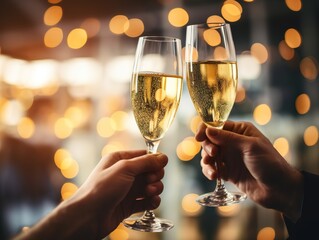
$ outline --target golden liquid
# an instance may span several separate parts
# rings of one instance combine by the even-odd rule
[[[155,141],[161,139],[171,124],[176,114],[182,93],[182,84],[183,80],[181,76],[168,75],[146,72],[148,73],[143,73],[133,74],[132,78],[131,97],[134,116],[140,131],[145,139],[152,141]]]
[[[216,61],[208,61],[206,62],[187,63],[186,72],[187,70],[187,84],[190,95],[196,110],[205,123],[211,126],[221,128],[228,117],[235,101],[238,75],[236,62]]]

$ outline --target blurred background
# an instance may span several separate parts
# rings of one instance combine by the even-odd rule
[[[271,141],[282,156],[293,166],[319,174],[319,146],[318,141],[319,113],[319,83],[318,75],[319,33],[319,2],[311,0],[225,0],[115,0],[27,0],[1,0],[0,8],[0,239],[5,239],[29,227],[54,208],[58,203],[71,196],[83,182],[102,156],[113,151],[146,147],[134,121],[130,104],[129,83],[137,40],[140,35],[167,35],[181,38],[184,46],[186,25],[215,20],[231,23],[236,48],[239,71],[239,84],[237,98],[230,119],[253,122]],[[235,206],[216,208],[202,208],[193,201],[197,195],[213,189],[215,183],[205,180],[199,165],[200,146],[194,141],[194,134],[200,121],[195,112],[185,85],[182,100],[175,121],[158,148],[169,156],[161,207],[156,210],[157,215],[173,220],[175,224],[174,230],[164,233],[141,233],[128,230],[120,225],[107,239],[197,240],[286,239],[287,233],[280,214],[260,207],[249,200]],[[231,183],[226,185],[230,188],[234,188]]]

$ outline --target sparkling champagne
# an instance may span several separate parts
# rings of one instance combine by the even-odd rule
[[[150,72],[142,72],[132,75],[131,98],[134,115],[138,126],[144,138],[151,141],[155,141],[162,138],[174,119],[180,100],[182,92],[182,84],[183,80],[182,76],[169,75]]]
[[[187,84],[191,98],[198,113],[206,124],[215,127],[221,128],[227,119],[235,101],[238,75],[236,62],[224,61],[207,61],[203,62],[199,62],[187,63]]]

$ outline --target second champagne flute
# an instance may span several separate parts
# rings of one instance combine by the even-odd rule
[[[156,153],[161,140],[173,121],[178,108],[182,92],[183,78],[181,52],[181,43],[179,39],[161,36],[145,36],[139,38],[136,53],[131,82],[131,99],[134,116],[140,131],[145,141],[147,148],[147,153],[150,154]],[[124,220],[123,222],[126,227],[136,230],[148,232],[161,232],[172,228],[173,224],[170,220],[157,218],[153,211],[146,211],[142,217],[132,217]]]
[[[218,128],[222,128],[230,113],[235,100],[237,83],[238,78],[236,56],[231,32],[230,25],[225,23],[207,23],[187,26],[186,39],[186,53],[185,55],[187,82],[188,89],[196,110],[205,124],[212,127]],[[217,180],[216,188],[213,192],[202,195],[197,199],[198,203],[205,206],[223,206],[237,203],[246,199],[246,194],[239,192],[231,192],[227,191],[222,179],[218,173],[222,163],[216,162]]]

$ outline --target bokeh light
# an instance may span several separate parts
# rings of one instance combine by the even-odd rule
[[[68,46],[72,49],[77,49],[81,48],[86,44],[88,36],[85,30],[81,28],[77,28],[72,30],[71,30],[69,34],[68,33],[67,42]]]
[[[293,58],[295,54],[295,53],[294,49],[288,46],[284,40],[282,40],[279,44],[278,46],[279,52],[282,58],[288,61],[292,59],[293,59]]]
[[[59,6],[51,6],[45,11],[44,16],[44,23],[48,26],[52,26],[57,24],[61,20],[63,13],[63,11],[61,7]]]
[[[285,33],[285,41],[287,45],[291,48],[297,48],[301,45],[302,41],[301,35],[300,34],[296,29],[292,28],[289,28]]]
[[[56,122],[54,126],[54,131],[57,138],[63,139],[67,138],[72,134],[74,126],[73,125],[71,121],[67,118],[66,118],[62,117],[64,118],[59,118]]]
[[[61,188],[61,194],[62,200],[65,200],[71,197],[78,189],[77,185],[74,185],[76,184],[69,182],[67,182],[63,184]]]
[[[205,30],[203,34],[203,36],[206,42],[211,46],[219,46],[217,45],[221,44],[221,37],[218,31],[212,28],[211,29]]]
[[[311,81],[315,80],[318,76],[318,64],[316,60],[312,57],[307,57],[303,58],[300,64],[300,70],[303,76],[307,79]]]
[[[57,27],[53,27],[49,29],[48,29],[45,34],[44,37],[44,43],[46,47],[50,48],[54,48],[60,45],[63,39],[63,32],[61,28]]]
[[[233,204],[235,205],[223,206],[219,207],[218,206],[217,211],[220,216],[226,217],[229,217],[234,216],[239,213],[241,209],[241,205],[237,204]]]
[[[171,25],[175,27],[182,27],[186,25],[187,24],[189,20],[189,16],[186,10],[182,8],[175,8],[171,10],[170,11],[168,15],[168,20]]]
[[[275,140],[273,145],[276,150],[282,155],[280,156],[286,157],[289,152],[289,143],[287,139],[283,137],[280,137]]]
[[[144,30],[144,24],[142,20],[137,18],[131,18],[133,19],[128,19],[130,20],[126,22],[126,25],[129,25],[127,26],[125,26],[126,31],[125,32],[126,35],[133,38],[138,37],[143,34]]]
[[[206,21],[207,23],[225,23],[225,21],[221,16],[217,15],[211,15],[213,16],[209,16]],[[209,24],[207,25],[211,26]]]
[[[223,18],[230,22],[234,22],[238,21],[241,17],[242,12],[242,8],[240,4],[237,1],[233,0],[227,0],[225,1],[224,1],[221,11]]]
[[[101,23],[98,19],[94,18],[87,18],[82,22],[81,27],[82,28],[86,31],[88,37],[91,38],[97,35],[100,31],[101,27]]]
[[[18,134],[19,134],[21,138],[25,138],[26,139],[32,137],[35,131],[35,125],[32,119],[31,119],[27,117],[23,117],[18,124],[17,127]]]
[[[311,102],[309,96],[307,94],[303,93],[304,94],[300,94],[296,99],[295,103],[296,111],[300,114],[306,114],[309,110],[311,106]]]
[[[196,141],[194,137],[186,137],[182,142],[178,144],[176,151],[176,153],[180,160],[184,161],[188,161],[193,159],[195,155],[199,152],[201,148],[201,144],[200,143]]]
[[[115,133],[116,129],[116,123],[112,118],[108,117],[103,117],[98,121],[97,125],[96,130],[97,128],[97,132],[101,137],[105,137],[106,138],[111,136]]]
[[[255,57],[259,62],[261,64],[265,63],[268,59],[268,51],[266,47],[263,44],[259,43],[254,43],[251,47],[251,55]]]
[[[130,20],[124,15],[116,15],[110,20],[109,24],[109,28],[112,33],[117,34],[117,35],[122,34],[126,31],[129,26],[130,25],[126,23]]]
[[[274,240],[276,236],[275,231],[273,228],[269,227],[265,227],[260,230],[259,231],[257,235],[257,240]]]
[[[182,208],[185,214],[189,216],[195,216],[199,214],[202,209],[202,207],[198,204],[196,202],[196,198],[199,196],[196,194],[191,193],[186,195],[185,195],[182,200]]]
[[[271,108],[266,104],[260,104],[254,109],[253,113],[253,117],[256,123],[260,125],[266,125],[271,120],[272,114]]]
[[[309,126],[309,128],[308,126],[304,132],[304,141],[307,146],[313,146],[317,144],[319,135],[318,130],[319,129],[315,126]]]
[[[285,0],[285,2],[288,8],[291,10],[296,12],[301,10],[302,8],[302,4],[301,0]]]

